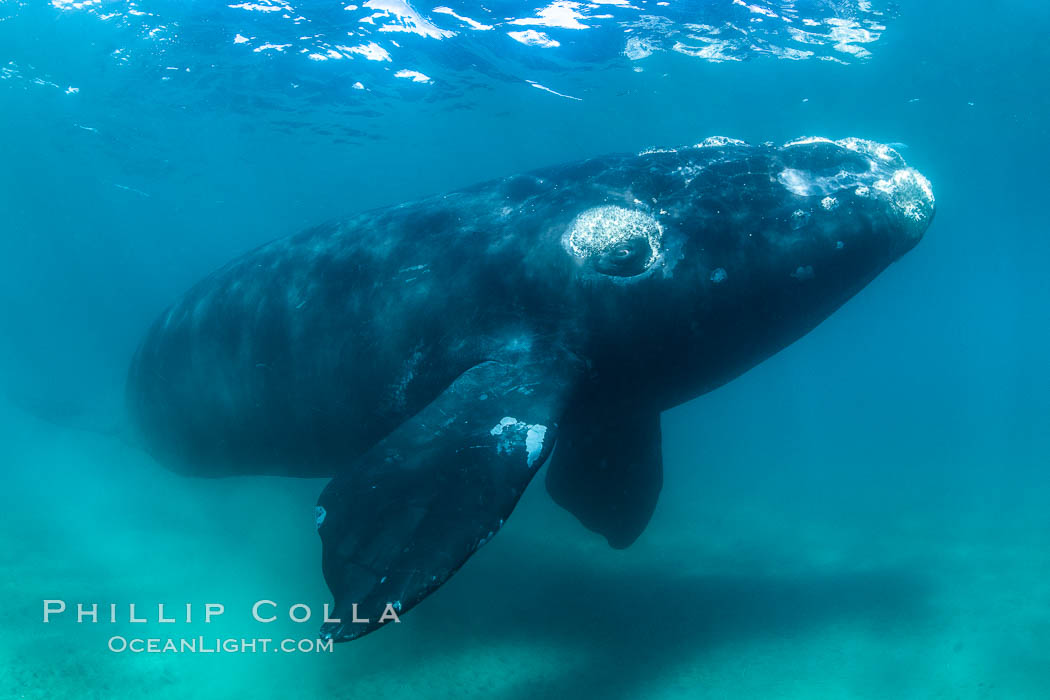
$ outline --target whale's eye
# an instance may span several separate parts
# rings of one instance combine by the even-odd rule
[[[605,274],[619,276],[632,276],[642,273],[648,268],[652,253],[649,241],[645,238],[639,237],[619,242],[597,256],[594,261],[595,268]]]
[[[647,271],[658,260],[663,231],[657,220],[648,212],[612,205],[605,205],[586,210],[577,216],[568,229],[562,243],[573,256],[588,262],[599,273],[612,276],[627,277],[635,276]]]

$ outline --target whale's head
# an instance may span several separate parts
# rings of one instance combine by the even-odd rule
[[[579,275],[602,321],[594,325],[630,333],[635,351],[639,335],[650,337],[646,363],[658,355],[680,378],[689,373],[708,389],[733,377],[802,336],[919,242],[934,216],[934,198],[929,181],[889,146],[861,139],[804,138],[781,145],[754,146],[718,136],[689,148],[643,152],[596,177],[603,189],[603,202],[580,210],[562,235],[562,247],[578,261]],[[596,342],[607,346],[616,339],[600,333]]]

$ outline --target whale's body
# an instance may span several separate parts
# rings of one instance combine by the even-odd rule
[[[201,281],[153,324],[132,365],[128,393],[130,408],[149,450],[165,465],[195,475],[273,474],[334,477],[318,508],[318,526],[325,546],[324,569],[339,609],[407,609],[438,586],[495,533],[556,441],[559,449],[547,477],[554,497],[616,546],[628,545],[645,528],[661,485],[659,413],[735,377],[808,332],[919,240],[934,214],[930,184],[888,147],[861,140],[804,139],[778,148],[715,138],[690,148],[603,157],[498,180],[461,191],[365,213],[261,246]],[[335,639],[352,639],[377,625],[327,625]]]

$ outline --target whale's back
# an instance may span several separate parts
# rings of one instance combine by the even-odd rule
[[[440,323],[445,273],[419,249],[417,260],[397,259],[397,250],[378,251],[369,245],[381,218],[368,215],[269,243],[236,260],[200,282],[156,320],[139,349],[130,369],[127,394],[130,411],[151,452],[168,466],[197,475],[264,473],[316,476],[332,475],[444,389],[461,369],[438,340],[455,329]],[[412,247],[403,224],[400,231],[383,231],[387,246]]]

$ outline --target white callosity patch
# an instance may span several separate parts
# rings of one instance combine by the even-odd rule
[[[895,171],[891,177],[879,180],[874,183],[875,190],[886,195],[895,209],[908,218],[917,222],[923,222],[932,215],[934,204],[934,198],[931,185],[927,179],[912,168],[906,168]]]
[[[692,146],[696,148],[723,147],[731,145],[738,146],[745,146],[747,145],[745,141],[724,136],[711,136]]]
[[[782,147],[786,148],[801,145],[808,145],[818,143],[835,143],[832,140],[825,137],[802,137],[785,143]]]
[[[869,169],[860,172],[842,169],[830,176],[787,167],[778,174],[778,181],[790,192],[799,196],[822,196],[821,206],[830,212],[838,206],[836,194],[849,190],[859,197],[877,196],[886,200],[894,210],[907,219],[919,223],[926,222],[933,213],[935,201],[932,188],[928,180],[917,171],[908,167],[899,153],[892,147],[865,139],[849,138],[836,141],[820,137],[806,137],[786,143],[783,147],[789,148],[820,143],[831,144],[865,156]]]
[[[533,467],[542,453],[543,445],[547,430],[547,427],[541,424],[530,424],[519,421],[513,417],[508,416],[502,418],[490,431],[490,435],[497,437],[497,454],[512,454],[516,449],[521,448],[525,450],[527,466]]]
[[[327,514],[325,508],[321,506],[316,506],[314,510],[315,520],[315,526],[318,531],[325,521]]]
[[[888,163],[896,167],[903,167],[905,164],[904,160],[896,150],[887,145],[868,140],[851,137],[834,142],[839,145],[853,151],[858,152],[883,162]]]
[[[678,149],[672,148],[653,147],[644,149],[637,154],[640,156],[644,156],[648,155],[657,154],[676,153]]]
[[[565,246],[570,253],[579,258],[586,258],[609,250],[619,244],[638,238],[646,239],[651,251],[651,257],[646,264],[651,265],[659,257],[663,234],[662,228],[655,217],[645,211],[612,205],[605,205],[586,210],[577,216],[570,226],[563,240]]]
[[[785,168],[778,176],[779,182],[792,193],[801,196],[808,196],[813,193],[813,183],[808,174],[803,171],[791,168]]]

